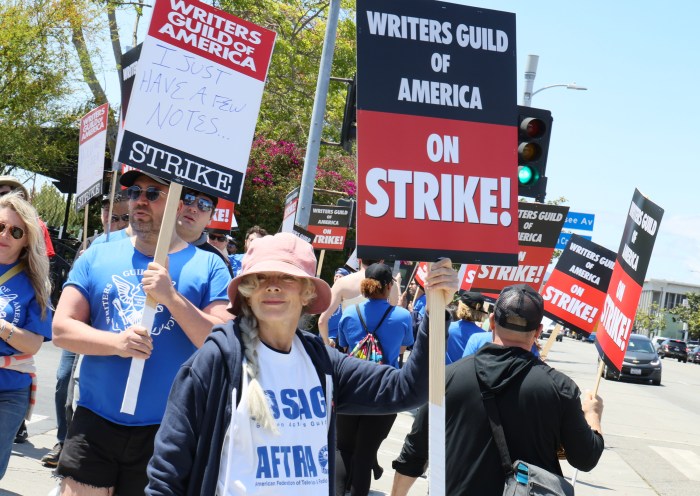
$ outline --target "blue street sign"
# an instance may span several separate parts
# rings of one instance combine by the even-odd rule
[[[574,229],[578,230],[591,231],[593,230],[595,214],[572,212],[570,211],[567,216],[564,226],[565,229]]]
[[[563,250],[566,246],[568,242],[571,237],[572,233],[568,232],[562,232],[560,234],[555,248],[561,250]],[[584,239],[591,240],[592,236],[585,235],[581,235],[581,237],[586,238]]]

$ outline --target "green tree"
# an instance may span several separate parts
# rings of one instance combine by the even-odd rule
[[[71,147],[64,138],[75,125],[76,114],[66,103],[71,91],[69,77],[71,66],[67,52],[63,48],[67,40],[64,25],[71,11],[65,5],[69,2],[52,0],[14,0],[0,3],[0,167],[4,173],[12,173],[16,167],[39,173],[47,172],[49,165],[56,163],[64,164],[77,149],[77,142]]]
[[[688,304],[687,305],[679,305],[668,311],[674,316],[675,320],[679,320],[687,324],[689,337],[693,339],[700,339],[700,293],[687,293],[686,296]]]
[[[644,311],[639,309],[637,310],[634,323],[636,330],[642,334],[649,336],[653,335],[659,335],[666,325],[664,313],[657,303],[652,303],[648,310]]]

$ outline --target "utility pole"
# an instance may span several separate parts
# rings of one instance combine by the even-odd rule
[[[528,55],[528,57],[524,75],[525,81],[525,85],[523,97],[523,106],[531,107],[531,98],[533,93],[534,81],[536,77],[539,55]]]
[[[307,229],[309,220],[318,161],[319,152],[328,92],[340,7],[340,0],[330,0],[329,11],[316,89],[308,140],[305,157],[296,216],[296,223],[302,227]]]

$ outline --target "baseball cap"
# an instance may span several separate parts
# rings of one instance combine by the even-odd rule
[[[480,311],[484,311],[484,303],[485,301],[483,296],[480,292],[476,292],[460,290],[459,295],[460,301],[472,309]]]
[[[133,185],[138,178],[142,175],[147,177],[163,185],[169,186],[170,182],[165,179],[152,175],[137,169],[131,169],[123,174],[120,178],[120,183],[122,186],[129,187]]]
[[[383,263],[374,263],[368,267],[365,271],[365,278],[368,278],[376,280],[384,286],[388,284],[393,282],[393,279],[391,270],[388,266]]]
[[[254,239],[250,244],[242,263],[241,273],[231,281],[228,287],[228,296],[232,306],[230,311],[235,314],[240,314],[242,296],[238,293],[238,287],[242,279],[247,275],[268,272],[277,272],[311,280],[316,290],[316,297],[309,305],[308,312],[312,314],[319,314],[327,309],[331,300],[331,290],[329,285],[320,278],[315,277],[316,267],[316,258],[311,244],[290,233],[283,232]]]
[[[342,267],[341,267],[337,269],[336,268],[335,275],[340,275],[344,277],[345,276],[349,275],[349,271],[346,269]]]
[[[494,315],[495,321],[498,325],[506,329],[523,332],[529,332],[537,329],[541,322],[543,317],[543,299],[541,295],[531,287],[525,284],[506,286],[501,292],[495,305]]]

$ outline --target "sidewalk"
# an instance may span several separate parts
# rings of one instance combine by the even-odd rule
[[[6,474],[0,482],[0,496],[12,496],[16,495],[27,496],[47,496],[58,484],[56,480],[52,478],[52,469],[43,467],[40,461],[41,457],[53,448],[56,441],[56,429],[44,433],[30,436],[25,443],[13,445],[13,451]]]
[[[0,482],[0,496],[47,496],[58,484],[52,477],[52,470],[42,466],[39,459],[52,448],[55,442],[56,431],[52,430],[45,433],[31,436],[26,443],[13,445],[13,452],[6,475]],[[595,496],[603,493],[624,496],[653,496],[657,494],[645,482],[613,449],[606,449],[597,467],[589,473],[578,472],[575,488],[577,496]],[[373,481],[370,495],[375,496],[389,495],[394,475],[390,462],[399,454],[405,436],[410,430],[413,420],[411,413],[400,413],[390,434],[381,447],[378,455],[379,463],[384,469],[384,475],[377,481]],[[413,496],[425,496],[428,491],[428,480],[419,477],[409,494]],[[575,470],[563,461],[562,466],[565,476],[571,480]]]

